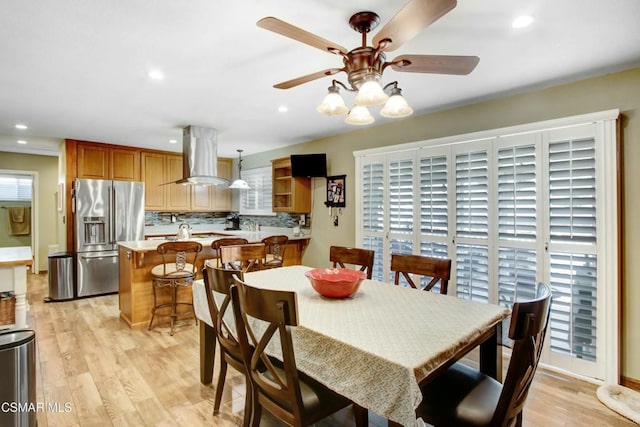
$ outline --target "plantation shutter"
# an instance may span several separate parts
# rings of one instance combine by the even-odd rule
[[[373,274],[373,278],[379,280],[383,280],[384,258],[384,240],[383,235],[385,227],[384,188],[384,167],[383,163],[371,163],[363,166],[362,171],[362,204],[363,238],[362,247],[368,249],[375,250]]]
[[[262,167],[243,171],[243,178],[249,185],[250,189],[240,191],[240,214],[249,215],[273,215],[272,208],[272,167]]]
[[[584,138],[552,142],[549,146],[549,200],[550,222],[549,226],[550,244],[550,280],[554,293],[553,303],[549,326],[551,351],[590,361],[596,361],[597,331],[596,327],[597,311],[597,258],[595,254],[596,236],[596,193],[595,138]]]
[[[455,158],[456,200],[455,208],[456,216],[456,293],[458,297],[484,302],[489,302],[489,257],[488,244],[489,230],[488,226],[489,204],[488,152],[484,150],[456,154]]]

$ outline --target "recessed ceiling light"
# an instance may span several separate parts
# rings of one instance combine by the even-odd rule
[[[533,16],[527,15],[523,15],[518,17],[512,22],[512,26],[515,30],[516,29],[524,28],[530,25],[534,20]]]
[[[161,72],[156,70],[152,70],[147,73],[148,77],[153,80],[161,80],[165,77],[164,76]]]
[[[278,107],[278,112],[283,113],[285,113],[289,111],[288,107],[287,107],[283,105]]]
[[[168,143],[175,144],[177,143],[177,140],[175,139],[172,139],[168,141],[170,142]]]
[[[16,124],[15,127],[17,129],[23,130],[28,129],[28,126],[23,124]]]
[[[19,144],[23,144],[21,145],[27,144],[27,141],[23,140],[18,140],[17,143]]]

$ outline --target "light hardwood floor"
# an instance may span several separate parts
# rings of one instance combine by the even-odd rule
[[[236,426],[241,422],[244,399],[244,379],[229,367],[221,412],[217,417],[212,415],[214,385],[204,386],[199,383],[198,327],[191,322],[180,323],[173,338],[169,334],[169,327],[160,326],[151,331],[131,329],[118,319],[118,295],[89,298],[66,302],[43,303],[48,291],[47,274],[33,275],[28,274],[29,327],[36,331],[37,353],[37,401],[47,404],[70,405],[70,412],[38,412],[38,427],[64,426]],[[536,375],[524,412],[524,426],[630,426],[635,424],[609,410],[596,399],[594,385],[539,370]],[[343,412],[317,426],[351,426],[355,424],[349,412]],[[372,413],[369,425],[377,427],[387,425],[384,420]]]

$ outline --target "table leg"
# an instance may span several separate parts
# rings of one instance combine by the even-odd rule
[[[502,333],[502,322],[498,322],[494,328],[494,334],[486,340],[480,345],[480,371],[485,374],[501,382],[502,382],[502,347],[498,345],[498,337],[501,337]]]
[[[201,320],[199,329],[200,333],[200,380],[202,384],[207,385],[212,382],[214,364],[216,341],[215,331],[213,327]]]

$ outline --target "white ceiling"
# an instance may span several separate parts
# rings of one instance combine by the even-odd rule
[[[342,67],[341,58],[257,27],[256,20],[271,15],[351,49],[360,45],[360,35],[349,28],[348,19],[355,11],[372,10],[381,16],[381,27],[407,2],[403,1],[375,0],[298,0],[217,2],[209,0],[136,0],[116,1],[94,0],[0,0],[0,151],[56,149],[60,139],[70,138],[176,151],[181,151],[182,128],[190,124],[218,129],[219,155],[235,157],[238,147],[250,154],[355,129],[338,117],[325,117],[315,111],[332,79],[328,77],[287,90],[273,89],[273,84],[327,68]],[[640,0],[459,0],[457,7],[396,51],[387,54],[389,59],[402,54],[479,55],[479,66],[468,76],[399,73],[387,68],[382,83],[398,80],[405,96],[417,114],[640,66]],[[534,24],[523,30],[511,29],[512,20],[523,13],[535,16]],[[150,81],[145,74],[153,68],[165,73],[162,82]],[[22,131],[15,129],[15,123],[26,123],[30,129]],[[27,146],[17,146],[16,139],[28,140]],[[284,114],[276,110],[282,104],[290,110]],[[388,122],[375,112],[376,123]],[[349,93],[344,97],[350,106],[353,98]],[[171,138],[180,141],[175,146],[168,143]]]

